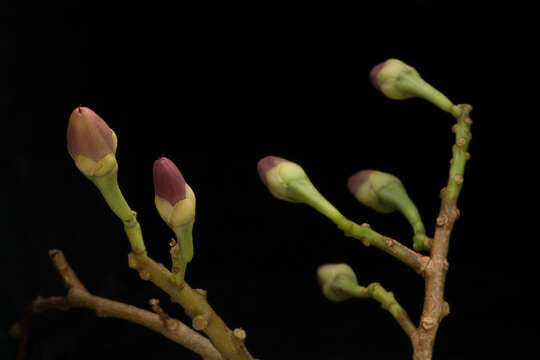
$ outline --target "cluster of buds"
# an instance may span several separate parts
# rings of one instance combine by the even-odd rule
[[[100,116],[87,107],[78,106],[71,114],[67,129],[67,143],[68,151],[78,169],[97,186],[111,209],[124,223],[126,231],[135,251],[140,252],[145,251],[144,243],[134,213],[129,207],[120,191],[117,180],[118,164],[115,156],[117,147],[117,138],[115,133]],[[178,240],[178,251],[171,252],[173,256],[173,264],[180,264],[182,277],[185,270],[185,265],[193,259],[192,231],[195,218],[195,195],[174,163],[164,156],[154,162],[153,172],[155,195],[155,205],[161,217],[174,232]]]

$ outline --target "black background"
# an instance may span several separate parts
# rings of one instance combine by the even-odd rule
[[[319,190],[349,218],[410,245],[411,230],[399,214],[380,215],[358,204],[344,185],[349,176],[366,167],[391,172],[402,179],[432,234],[439,206],[438,193],[447,181],[453,119],[422,100],[390,101],[370,86],[367,75],[372,66],[393,56],[417,68],[424,78],[456,102],[473,104],[473,136],[460,205],[462,215],[453,231],[446,296],[453,313],[440,324],[434,359],[469,359],[525,355],[540,340],[538,323],[534,319],[536,273],[534,209],[526,207],[535,203],[536,121],[538,24],[528,3],[404,1],[365,5],[261,4],[192,6],[152,3],[98,6],[95,2],[57,2],[37,5],[21,1],[1,4],[2,82],[2,240],[3,329],[21,317],[25,306],[37,296],[63,295],[62,283],[48,262],[47,249],[61,248],[86,287],[94,294],[148,308],[147,300],[156,296],[169,314],[189,323],[189,319],[157,288],[141,279],[126,265],[129,248],[121,227],[91,183],[79,174],[66,151],[65,131],[70,113],[79,103],[94,109],[118,134],[119,183],[129,203],[137,211],[150,256],[168,265],[168,244],[171,234],[154,209],[151,166],[160,154],[174,160],[197,195],[196,254],[186,277],[193,287],[207,288],[209,302],[231,328],[242,327],[248,332],[247,345],[252,354],[264,360],[298,358],[323,359],[373,358],[410,359],[409,341],[393,319],[370,299],[333,304],[321,295],[315,276],[316,267],[326,262],[346,262],[354,268],[362,284],[379,281],[396,296],[414,320],[419,318],[423,301],[423,280],[407,267],[377,249],[344,237],[336,227],[309,207],[275,200],[259,181],[255,163],[267,154],[279,155],[301,164]],[[44,312],[33,324],[26,359],[87,359],[117,355],[136,358],[198,357],[148,330],[119,320],[98,318],[88,310]],[[15,357],[16,342],[1,330],[7,360]]]

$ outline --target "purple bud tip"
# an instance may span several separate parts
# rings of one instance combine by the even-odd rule
[[[373,170],[362,170],[353,175],[349,178],[347,182],[347,186],[350,192],[354,195],[356,194],[360,186],[365,183],[368,179]]]
[[[266,175],[269,170],[270,170],[280,163],[284,162],[288,162],[288,160],[275,156],[267,156],[258,161],[257,170],[261,180],[266,186],[267,184]]]
[[[173,207],[177,202],[186,198],[186,183],[180,171],[172,161],[165,157],[161,157],[153,163],[153,174],[155,195],[167,200]]]
[[[369,74],[370,80],[373,86],[378,90],[380,90],[380,85],[377,76],[378,74],[384,66],[386,62],[386,61],[380,63],[379,64],[372,68]]]
[[[81,155],[96,161],[98,161],[107,155],[114,152],[114,141],[111,129],[103,119],[93,111],[86,107],[78,106],[70,115],[67,131],[67,143],[69,151],[72,156]]]

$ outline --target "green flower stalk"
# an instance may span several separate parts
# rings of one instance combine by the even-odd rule
[[[67,129],[67,149],[81,173],[96,185],[111,209],[122,221],[133,250],[139,253],[145,252],[145,248],[139,224],[136,220],[135,215],[125,200],[119,188],[117,180],[118,164],[115,155],[117,147],[117,138],[114,132],[100,116],[90,109],[80,106],[71,113]]]
[[[303,203],[312,207],[330,219],[341,229],[350,226],[350,222],[326,199],[320,193],[314,186],[301,166],[288,160],[275,156],[267,156],[258,161],[257,168],[261,180],[273,196],[279,199],[295,203]]]
[[[166,157],[162,157],[154,162],[153,173],[155,196],[155,205],[161,217],[175,233],[178,243],[173,245],[171,252],[173,264],[173,274],[175,274],[175,282],[180,285],[184,277],[187,264],[192,260],[194,251],[193,248],[192,231],[195,219],[195,195],[174,163]]]
[[[403,308],[397,301],[393,293],[386,290],[377,282],[372,283],[365,287],[358,284],[357,278],[353,270],[346,264],[340,262],[335,264],[327,264],[320,266],[317,270],[317,276],[324,295],[331,301],[338,302],[353,298],[371,298],[380,303],[382,308],[386,310],[391,314],[406,333],[410,336],[415,333],[416,328],[406,312]]]
[[[425,229],[419,213],[415,205],[408,195],[401,181],[393,175],[384,172],[373,170],[363,170],[350,177],[347,182],[347,186],[358,201],[380,213],[390,213],[396,210],[400,211],[406,218],[413,228],[414,234],[413,240],[415,250],[429,250],[431,239],[425,235]]]
[[[389,59],[372,68],[369,75],[372,85],[390,99],[399,100],[417,97],[427,100],[446,112],[452,113],[451,111],[453,104],[446,96],[422,79],[416,69],[397,59]]]

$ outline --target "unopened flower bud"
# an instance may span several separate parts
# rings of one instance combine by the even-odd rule
[[[448,98],[421,78],[416,69],[397,59],[389,59],[372,68],[369,75],[372,85],[389,98],[397,100],[407,99],[415,97],[419,97],[431,102],[446,112],[450,112],[453,104]]]
[[[330,219],[341,228],[348,226],[349,222],[314,186],[301,166],[288,160],[274,156],[268,156],[263,158],[258,162],[257,167],[258,172],[261,179],[273,196],[279,199],[295,203],[303,203],[312,207]]]
[[[97,177],[105,175],[117,166],[115,155],[117,144],[117,139],[115,134],[112,130],[102,118],[89,108],[80,106],[73,111],[70,116],[67,131],[67,145],[69,154],[73,158],[76,165],[83,174],[88,177]]]
[[[327,264],[319,266],[317,270],[317,276],[323,293],[329,300],[337,302],[346,300],[354,297],[354,292],[355,288],[358,288],[358,283],[357,278],[353,270],[347,264],[341,263],[336,264]]]
[[[347,182],[347,186],[356,199],[363,204],[381,213],[389,213],[398,210],[404,215],[413,228],[415,236],[413,237],[415,250],[428,250],[430,240],[425,234],[425,229],[420,217],[419,213],[415,205],[408,195],[402,183],[398,178],[391,174],[374,170],[362,170],[349,178]]]
[[[194,193],[174,163],[167,158],[162,157],[154,162],[153,169],[153,174],[155,194],[155,202],[156,208],[161,217],[171,228],[177,236],[182,255],[186,261],[190,261],[193,256],[192,231],[195,218],[195,197]]]
[[[266,185],[269,190],[276,198],[292,202],[300,202],[301,200],[294,196],[294,195],[290,190],[289,184],[293,181],[301,180],[310,181],[302,168],[298,164],[276,156],[267,156],[260,160],[257,165],[257,169],[262,182]]]
[[[347,186],[350,191],[356,198],[361,203],[381,213],[389,213],[396,210],[396,204],[387,196],[387,190],[391,188],[394,193],[406,193],[401,181],[393,175],[375,170],[362,170],[349,178],[347,182]]]

